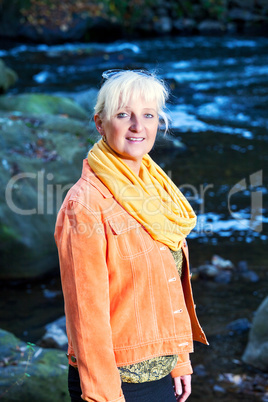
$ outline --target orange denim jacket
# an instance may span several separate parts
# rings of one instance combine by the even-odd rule
[[[207,344],[206,337],[199,324],[196,316],[190,281],[187,245],[184,241],[183,248],[187,262],[187,268],[181,283],[172,254],[168,247],[153,239],[138,222],[121,207],[110,192],[94,174],[84,159],[82,177],[69,191],[58,214],[55,232],[55,238],[58,249],[63,293],[64,297],[67,333],[69,342],[68,351],[70,365],[78,366],[83,399],[92,402],[121,402],[125,401],[121,388],[121,381],[117,367],[134,363],[157,356],[178,354],[178,363],[170,375],[174,377],[193,373],[188,354],[193,351],[193,339]]]

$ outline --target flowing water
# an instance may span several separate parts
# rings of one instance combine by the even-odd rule
[[[192,362],[198,366],[205,365],[208,375],[196,377],[196,389],[191,399],[235,401],[240,400],[250,401],[259,400],[258,392],[238,393],[231,388],[225,393],[221,393],[215,386],[219,374],[229,371],[241,376],[247,369],[239,362],[248,336],[230,335],[226,329],[227,323],[238,318],[247,318],[251,321],[255,310],[267,294],[267,240],[268,124],[268,38],[195,37],[178,37],[126,42],[122,41],[111,44],[66,44],[57,46],[3,45],[0,56],[9,66],[18,72],[20,79],[16,86],[10,90],[11,93],[36,92],[63,94],[74,97],[89,90],[98,88],[102,71],[112,68],[138,68],[143,67],[156,71],[170,86],[172,94],[168,107],[172,122],[170,134],[173,138],[169,148],[159,146],[152,152],[153,156],[183,191],[193,205],[198,217],[197,226],[189,237],[192,268],[209,261],[215,253],[231,260],[235,265],[242,260],[247,261],[249,268],[256,271],[262,280],[254,284],[237,280],[228,285],[199,281],[193,283],[200,319],[212,343],[209,349],[198,346]],[[59,281],[58,277],[41,282],[3,290],[4,302],[0,309],[4,312],[2,327],[10,330],[24,339],[36,341],[43,331],[44,325],[62,314],[62,300]],[[186,145],[183,149],[177,146],[178,142]]]

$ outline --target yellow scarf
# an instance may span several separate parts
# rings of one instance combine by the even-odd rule
[[[165,244],[170,248],[175,251],[179,249],[183,240],[190,232],[194,227],[196,223],[196,216],[188,201],[162,169],[152,160],[148,154],[143,157],[140,170],[140,175],[138,176],[129,168],[103,140],[99,140],[88,153],[88,163],[96,175],[111,192],[120,205],[142,225],[154,239]]]

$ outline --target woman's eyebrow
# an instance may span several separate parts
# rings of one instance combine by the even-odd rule
[[[157,110],[153,107],[147,107],[142,109],[143,111],[147,110],[151,110],[155,111]],[[129,106],[123,106],[118,109],[118,110],[125,109],[129,109],[129,110],[133,109]]]

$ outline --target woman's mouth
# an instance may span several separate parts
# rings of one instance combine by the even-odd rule
[[[142,137],[128,137],[127,140],[133,142],[141,142],[145,139]]]

